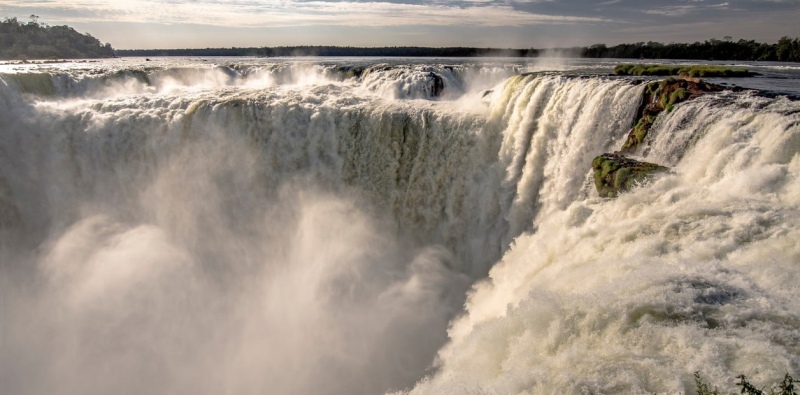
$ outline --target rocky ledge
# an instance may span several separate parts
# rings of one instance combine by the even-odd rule
[[[649,131],[659,114],[665,112],[669,113],[679,103],[690,100],[709,93],[719,92],[726,89],[721,86],[704,82],[693,78],[681,79],[670,78],[648,83],[643,93],[641,104],[637,111],[633,126],[619,152],[606,153],[594,158],[592,164],[596,189],[601,197],[613,198],[637,185],[647,182],[655,175],[669,170],[668,168],[658,164],[638,161],[625,156],[641,152],[647,142],[647,138]]]
[[[635,126],[630,131],[621,151],[628,154],[636,152],[642,147],[649,131],[657,116],[664,111],[671,112],[676,104],[686,101],[691,100],[703,95],[724,90],[722,86],[708,83],[695,79],[681,79],[670,78],[648,83],[636,116]]]
[[[617,153],[606,153],[595,158],[592,163],[595,185],[601,197],[607,197],[612,198],[618,196],[619,193],[629,190],[639,184],[647,182],[652,176],[658,173],[668,171],[667,167],[656,164],[634,160]]]

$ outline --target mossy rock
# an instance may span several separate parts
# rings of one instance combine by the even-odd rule
[[[704,82],[699,80],[677,79],[671,77],[664,80],[649,82],[643,92],[642,103],[638,111],[635,125],[630,131],[626,140],[621,149],[623,153],[635,153],[644,145],[650,129],[655,122],[656,117],[663,112],[671,112],[677,104],[684,102],[709,93],[723,91],[724,87]]]
[[[655,119],[655,115],[645,115],[640,118],[635,126],[630,132],[622,148],[623,152],[633,152],[643,143]]]
[[[351,78],[360,79],[366,70],[366,66],[338,66],[333,69],[338,75],[340,79],[349,79]]]
[[[644,64],[620,64],[615,67],[614,71],[616,75],[633,76],[677,76],[694,78],[695,77],[723,77],[727,78],[736,77],[750,77],[758,75],[758,73],[751,72],[746,69],[715,65],[660,65],[656,64],[652,65]]]
[[[668,168],[660,165],[646,162],[637,161],[616,153],[605,153],[593,159],[592,166],[594,173],[594,179],[595,185],[601,197],[615,198],[618,195],[650,180],[655,174],[668,171]]]

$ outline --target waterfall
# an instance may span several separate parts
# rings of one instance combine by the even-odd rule
[[[221,393],[377,393],[405,389],[415,393],[541,393],[557,387],[566,392],[680,392],[691,386],[695,369],[713,378],[730,377],[759,365],[763,374],[797,368],[796,291],[797,233],[798,103],[746,93],[727,93],[681,104],[656,122],[645,158],[672,167],[672,172],[613,200],[599,198],[592,184],[591,159],[621,146],[636,111],[643,87],[622,79],[570,77],[556,74],[513,74],[514,69],[480,66],[284,63],[264,65],[198,65],[25,71],[0,75],[0,266],[4,316],[0,376],[12,393]]]
[[[465,315],[455,320],[449,330],[450,342],[439,352],[437,373],[420,382],[411,393],[685,393],[694,388],[693,371],[733,392],[733,377],[743,373],[756,382],[769,383],[799,367],[797,286],[800,251],[798,247],[800,151],[800,103],[783,98],[769,99],[750,92],[742,94],[725,93],[682,104],[655,123],[653,141],[644,160],[672,166],[671,173],[612,200],[588,196],[569,201],[564,207],[536,220],[537,232],[520,235],[498,264],[493,266],[487,279],[475,284],[469,294]],[[576,143],[567,149],[585,150]]]

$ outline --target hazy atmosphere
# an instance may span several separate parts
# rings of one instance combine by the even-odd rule
[[[672,42],[693,42],[714,38],[751,39],[773,43],[782,36],[800,35],[800,2],[792,0],[752,1],[710,1],[706,0],[642,1],[624,0],[584,1],[415,0],[371,1],[324,1],[178,0],[166,1],[144,0],[119,1],[111,0],[41,0],[37,1],[3,0],[0,4],[0,16],[25,19],[32,14],[38,15],[41,22],[53,25],[67,24],[95,36],[119,49],[150,48],[309,45],[391,46],[398,45],[437,46],[547,47],[647,41]]]
[[[800,376],[800,53],[800,1],[675,0],[668,2],[617,0],[591,2],[468,0],[311,1],[203,0],[0,0],[0,395],[274,395],[695,394],[797,395]]]

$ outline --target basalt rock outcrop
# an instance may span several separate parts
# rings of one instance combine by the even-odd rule
[[[594,182],[600,196],[612,198],[618,196],[619,193],[629,190],[637,185],[646,182],[656,174],[662,172],[669,171],[667,167],[656,164],[634,160],[617,153],[607,153],[599,156],[593,160],[592,165],[594,172]]]
[[[626,156],[640,152],[647,142],[646,138],[658,115],[664,112],[669,113],[676,104],[694,99],[705,94],[722,91],[724,87],[704,82],[697,79],[679,79],[670,78],[648,83],[644,91],[642,101],[637,111],[633,127],[630,131],[625,142],[619,151],[612,153],[606,153],[594,158],[592,164],[595,186],[600,196],[612,198],[638,185],[646,182],[659,173],[667,172],[668,168],[658,164],[644,162],[632,159]]]
[[[428,78],[431,82],[431,97],[440,97],[444,90],[444,81],[442,77],[437,74],[433,72],[429,72]]]
[[[704,82],[696,79],[678,79],[670,78],[665,80],[650,82],[646,86],[640,106],[637,111],[635,123],[621,149],[622,153],[630,154],[639,151],[643,146],[649,131],[657,116],[664,111],[671,112],[674,106],[682,102],[694,99],[705,94],[724,90],[725,88],[721,86]]]

